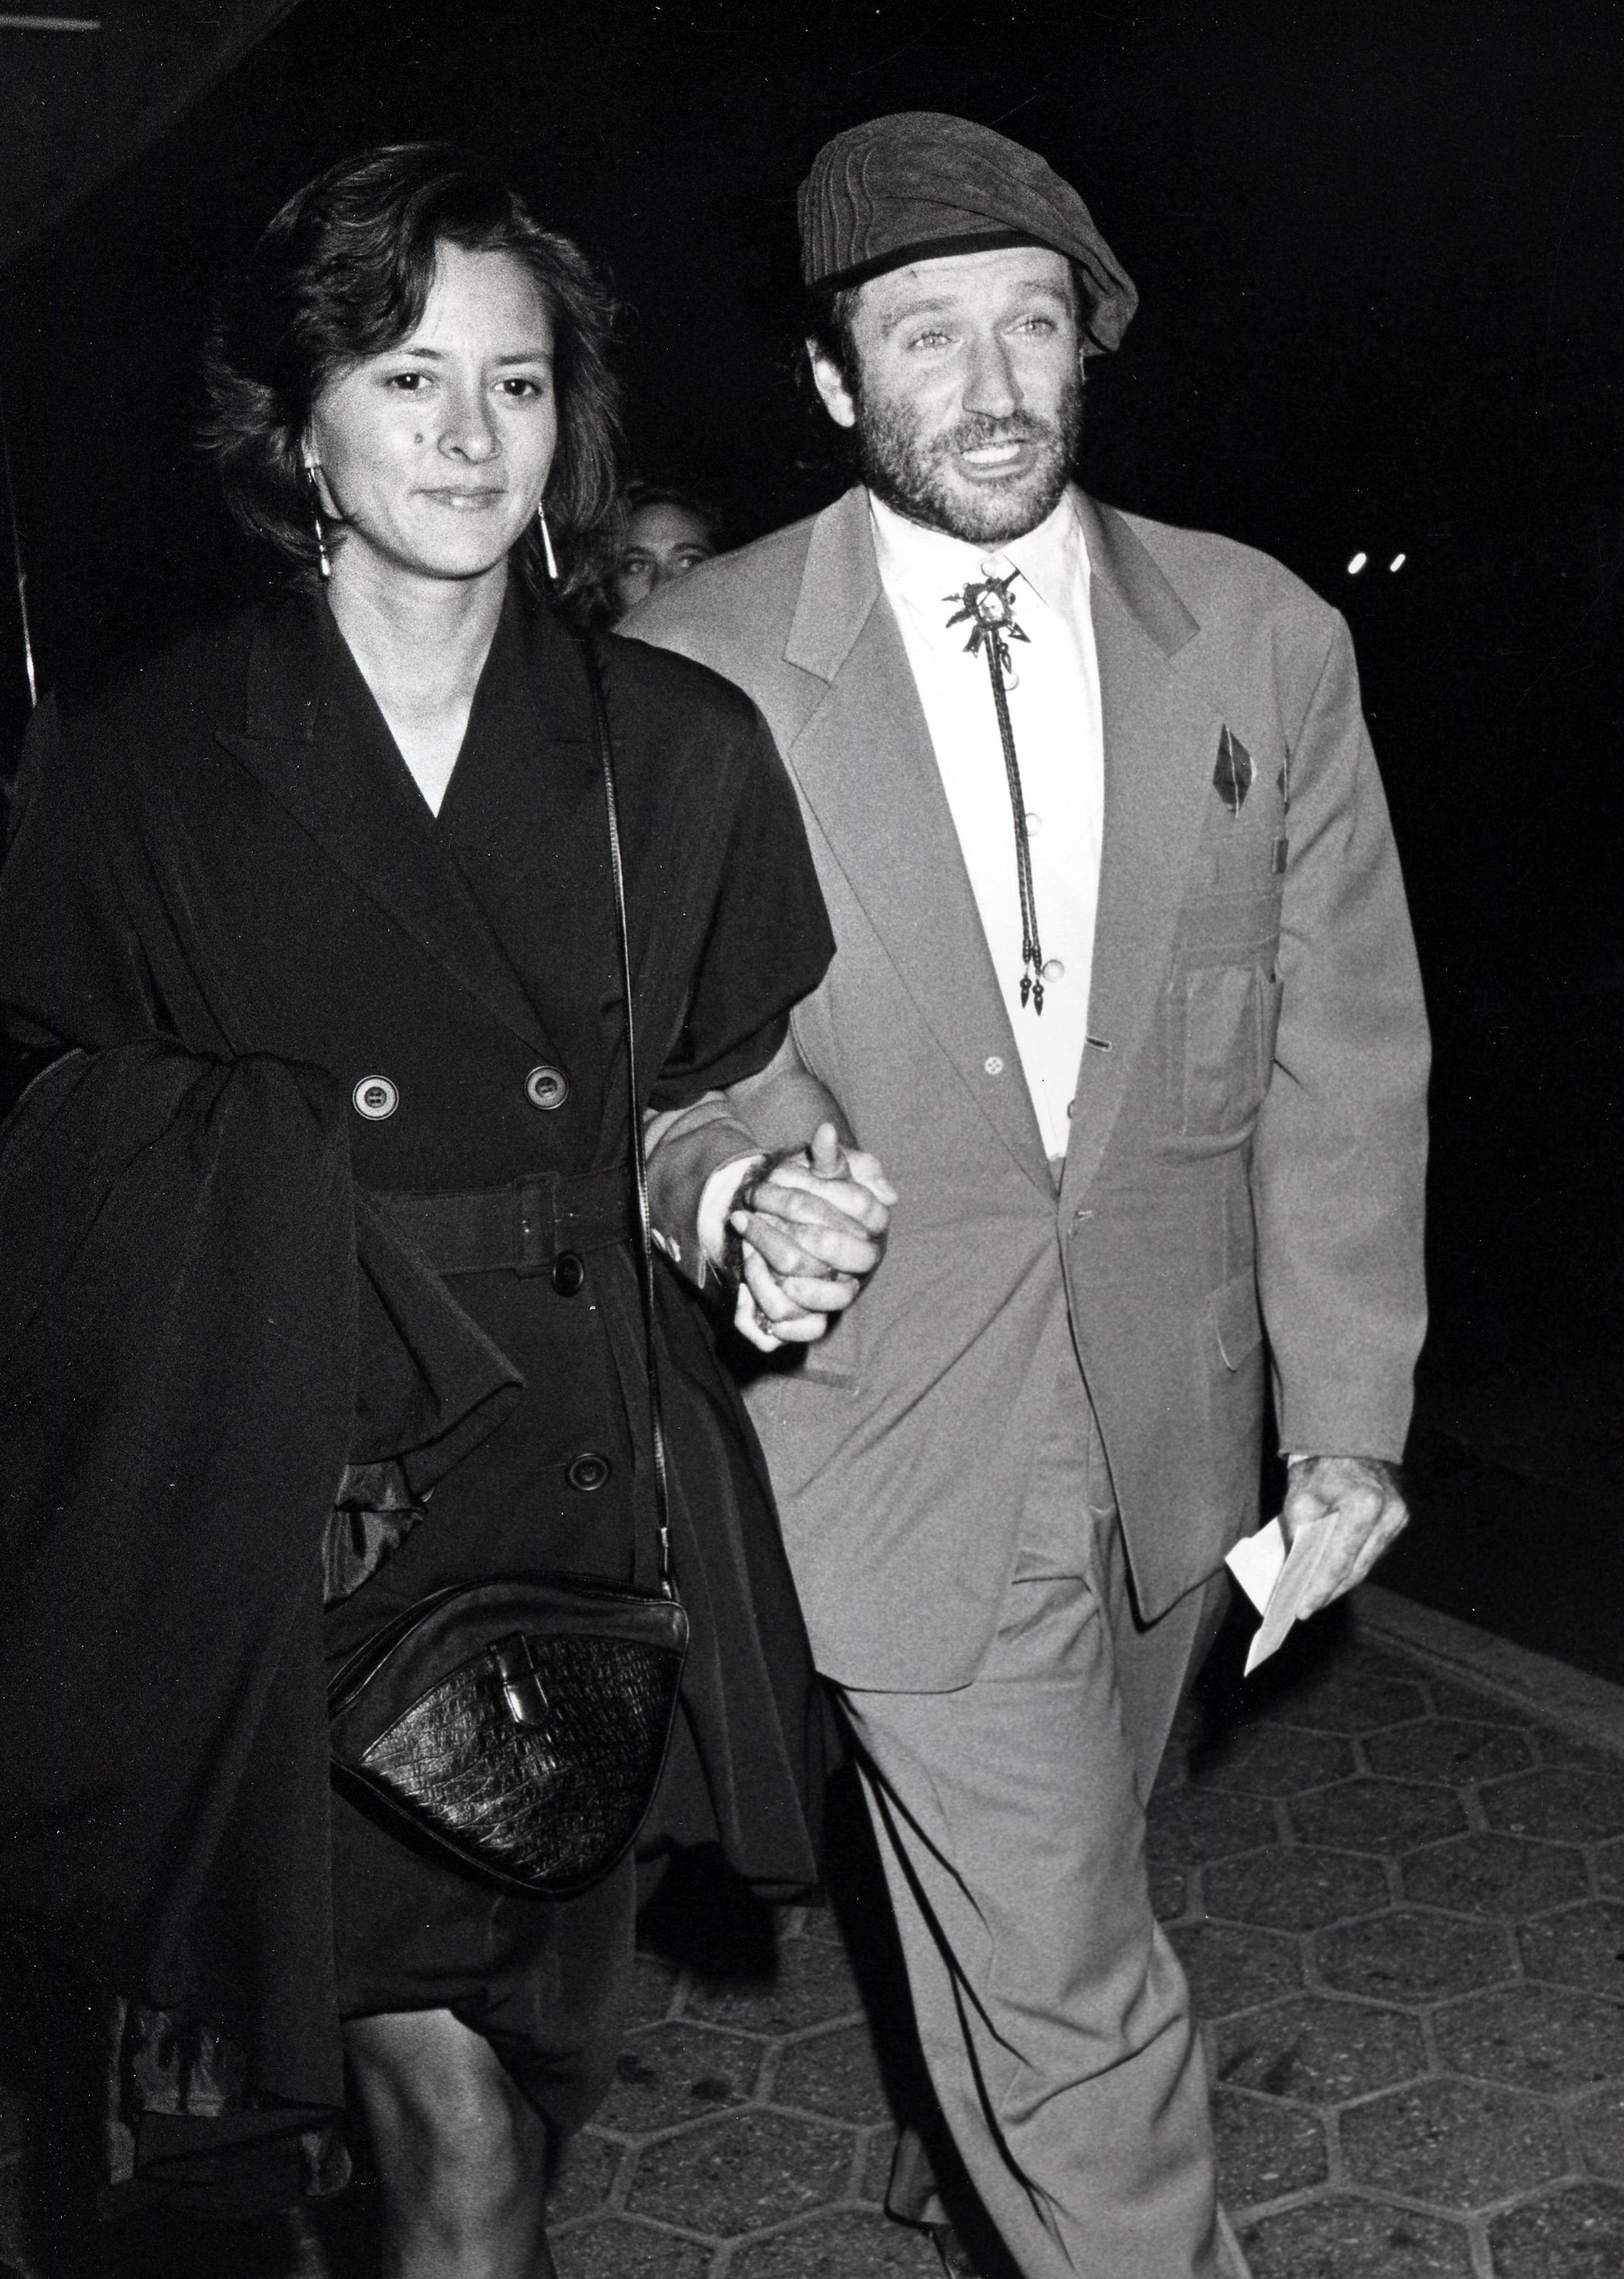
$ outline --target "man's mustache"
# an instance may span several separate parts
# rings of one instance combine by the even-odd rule
[[[968,418],[933,440],[931,449],[931,458],[941,458],[965,451],[1014,441],[1059,441],[1061,433],[1054,425],[1027,411],[1017,411],[1002,419],[981,415]]]

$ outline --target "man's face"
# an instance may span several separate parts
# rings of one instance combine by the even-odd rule
[[[1036,527],[1054,509],[1068,480],[1083,420],[1080,338],[1073,280],[1067,259],[1047,248],[1016,248],[934,257],[869,280],[860,288],[851,320],[856,371],[846,376],[814,349],[814,374],[822,399],[837,424],[855,428],[862,477],[879,497],[914,521],[984,546],[999,546]]]

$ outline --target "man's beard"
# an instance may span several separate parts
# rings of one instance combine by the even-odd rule
[[[908,518],[977,545],[1000,546],[1037,527],[1056,507],[1066,487],[1083,429],[1083,387],[1080,373],[1070,375],[1053,423],[1019,410],[1003,420],[984,416],[969,417],[946,432],[923,440],[906,405],[874,402],[858,392],[856,431],[860,473],[871,492]],[[1034,441],[1041,446],[1038,462],[1026,475],[1009,483],[978,485],[952,480],[948,463],[957,452],[1014,441]]]

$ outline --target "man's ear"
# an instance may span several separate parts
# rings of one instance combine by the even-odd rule
[[[839,366],[812,340],[808,339],[807,349],[814,382],[823,403],[836,424],[849,429],[856,424],[856,406]]]

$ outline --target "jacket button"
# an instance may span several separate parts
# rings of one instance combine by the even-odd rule
[[[997,1055],[991,1055],[986,1057],[984,1063],[984,1073],[996,1077],[1003,1072],[1004,1062],[1001,1056]]]
[[[376,1121],[384,1120],[395,1113],[399,1104],[399,1093],[396,1086],[385,1076],[371,1075],[362,1078],[352,1091],[352,1103],[356,1111],[365,1119]]]
[[[584,1493],[590,1493],[601,1489],[609,1477],[611,1468],[608,1459],[597,1453],[589,1451],[578,1455],[567,1467],[566,1478],[571,1487]]]
[[[561,1070],[547,1064],[540,1064],[528,1072],[525,1083],[525,1094],[532,1105],[540,1110],[549,1111],[561,1108],[569,1093],[568,1080]]]
[[[570,1297],[579,1292],[586,1279],[586,1268],[580,1255],[565,1250],[557,1256],[551,1270],[552,1286],[560,1296]]]

